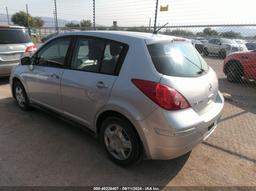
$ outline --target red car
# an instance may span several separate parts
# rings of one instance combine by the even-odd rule
[[[232,82],[236,82],[240,81],[243,76],[246,79],[252,79],[256,80],[256,52],[255,50],[253,51],[240,52],[234,53],[226,57],[224,61],[223,71],[224,73],[227,77],[228,81]]]

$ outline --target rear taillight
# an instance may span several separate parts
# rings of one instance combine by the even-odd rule
[[[133,84],[154,102],[160,106],[161,107],[167,110],[178,110],[188,108],[190,107],[190,105],[186,99],[177,91],[165,85],[158,83],[144,80],[136,79],[132,79]]]
[[[35,51],[36,49],[36,45],[32,43],[30,44],[27,46],[26,45],[25,53],[30,53]]]

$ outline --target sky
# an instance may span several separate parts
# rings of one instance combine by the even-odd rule
[[[214,24],[256,24],[256,0],[159,0],[159,5],[164,4],[169,4],[169,12],[158,12],[158,19],[157,24],[162,25],[167,22],[171,25],[191,25]],[[96,24],[108,26],[112,25],[112,21],[117,21],[118,26],[148,26],[150,18],[153,26],[153,24],[155,5],[156,0],[96,0]],[[28,4],[29,12],[32,16],[40,16],[53,17],[53,13],[54,5],[53,0],[0,0],[0,13],[5,14],[5,8],[7,5],[10,15],[21,10],[25,10],[25,4]],[[92,0],[57,0],[58,19],[75,20],[88,19],[92,20],[93,6]]]

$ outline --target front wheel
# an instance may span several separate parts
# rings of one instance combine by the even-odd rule
[[[102,142],[107,153],[111,160],[118,164],[118,165],[125,166],[135,163],[141,158],[141,146],[139,138],[136,132],[131,124],[126,120],[122,118],[118,117],[110,117],[105,120],[102,125],[100,135],[101,142]]]
[[[237,65],[229,65],[227,69],[226,68],[226,72],[227,80],[231,82],[239,82],[241,80],[242,76],[242,72],[241,68]]]
[[[22,84],[20,83],[22,82],[16,81],[14,84],[14,90],[13,88],[14,92],[14,96],[16,100],[17,105],[23,110],[29,110],[30,106],[29,105],[29,101],[25,90]]]

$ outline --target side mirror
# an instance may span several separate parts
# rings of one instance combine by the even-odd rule
[[[32,63],[31,57],[26,56],[26,57],[21,58],[21,65],[31,65]]]

